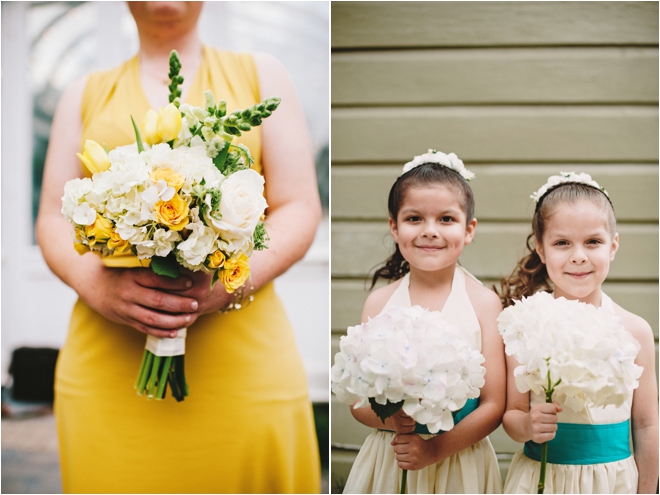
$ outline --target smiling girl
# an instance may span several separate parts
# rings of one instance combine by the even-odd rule
[[[407,493],[501,493],[501,479],[494,451],[487,437],[500,423],[505,404],[505,365],[502,341],[498,334],[496,319],[502,307],[495,294],[484,287],[457,263],[462,250],[474,238],[477,222],[473,215],[474,203],[472,192],[467,182],[473,175],[454,154],[429,152],[408,163],[391,189],[388,202],[390,231],[396,245],[395,252],[374,275],[372,287],[380,277],[394,282],[371,293],[365,303],[362,316],[363,322],[392,307],[408,307],[416,305],[441,313],[449,323],[459,326],[472,346],[485,356],[486,380],[477,405],[451,430],[440,435],[432,435],[401,410],[383,423],[370,408],[351,409],[352,414],[360,422],[375,429],[365,441],[351,471],[343,493],[398,493],[400,469],[408,470]]]
[[[507,409],[503,419],[504,428],[514,440],[531,444],[549,442],[549,450],[557,454],[547,465],[546,488],[549,493],[655,493],[658,477],[658,416],[653,333],[647,322],[617,305],[601,290],[619,246],[614,209],[606,192],[586,174],[563,173],[549,179],[548,183],[532,196],[537,202],[528,243],[530,253],[521,260],[510,278],[502,280],[502,300],[506,306],[540,290],[552,291],[556,299],[562,297],[604,308],[614,318],[620,318],[625,328],[642,345],[635,362],[645,370],[631,399],[618,408],[611,405],[603,408],[591,406],[577,414],[557,401],[545,404],[545,397],[529,393],[523,394],[518,391],[513,373],[518,364],[512,356],[507,357],[508,380],[507,391]],[[536,493],[540,463],[532,457],[533,448],[526,449],[515,454],[504,487],[505,493]],[[602,435],[603,449],[593,449],[594,442],[580,441],[583,434],[591,439]],[[632,440],[635,455],[630,453],[629,420],[632,425]]]

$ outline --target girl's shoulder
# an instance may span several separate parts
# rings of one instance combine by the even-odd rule
[[[646,320],[639,316],[626,310],[613,301],[615,314],[622,319],[624,327],[642,346],[647,345],[654,346],[654,338],[652,329],[650,325]]]
[[[503,308],[499,297],[496,293],[486,287],[476,280],[471,277],[465,277],[465,288],[471,303],[478,317],[482,315],[499,315]]]
[[[365,322],[370,318],[377,316],[383,309],[392,295],[400,285],[403,279],[399,279],[399,280],[377,289],[370,293],[364,303],[361,322]]]

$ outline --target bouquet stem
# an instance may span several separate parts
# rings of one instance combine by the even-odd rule
[[[404,469],[403,468],[400,492],[400,494],[402,494],[406,493],[406,488],[407,476],[408,470]]]
[[[537,494],[544,494],[546,472],[548,452],[548,443],[544,442],[541,447],[541,459],[539,480],[537,490],[538,488]],[[546,398],[546,403],[552,403],[552,398],[555,387],[561,383],[561,378],[553,384],[552,381],[550,372],[548,369],[547,376],[547,388],[544,387]],[[545,360],[549,362],[549,358]]]
[[[537,494],[544,494],[545,483],[545,479],[547,462],[548,448],[548,442],[543,442],[541,449],[541,457],[540,476]]]
[[[162,400],[165,396],[168,385],[170,386],[173,396],[178,402],[183,401],[188,394],[188,387],[185,379],[183,355],[175,356],[156,356],[150,350],[145,349],[139,373],[135,385],[138,395],[142,395],[146,392],[147,398],[150,399]]]

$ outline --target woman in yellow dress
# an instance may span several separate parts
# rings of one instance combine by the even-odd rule
[[[288,76],[280,64],[268,55],[235,54],[202,46],[196,27],[202,4],[195,2],[128,2],[139,31],[140,53],[115,69],[89,75],[66,89],[56,109],[47,156],[37,228],[38,243],[51,270],[78,293],[66,342],[61,351],[57,369],[55,410],[59,435],[62,478],[64,493],[312,493],[320,491],[320,465],[305,375],[289,322],[271,281],[304,255],[311,243],[321,214],[310,143],[302,111]],[[249,147],[255,159],[255,169],[265,175],[269,250],[255,253],[250,260],[255,299],[248,307],[224,314],[218,312],[233,300],[219,283],[209,292],[210,280],[206,274],[186,272],[176,280],[159,277],[146,268],[107,268],[95,254],[79,255],[73,248],[71,229],[60,213],[64,183],[83,174],[76,155],[87,138],[107,145],[108,149],[135,142],[129,115],[140,121],[149,108],[164,107],[168,102],[168,60],[171,49],[177,49],[183,65],[182,102],[202,106],[204,89],[228,101],[228,111],[253,105],[267,96],[281,96],[280,108],[260,126],[238,140]],[[187,326],[186,374],[191,394],[179,404],[171,396],[162,401],[149,401],[137,395],[133,386],[142,356],[146,334],[169,338]]]

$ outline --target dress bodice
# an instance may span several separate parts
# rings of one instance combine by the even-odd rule
[[[613,405],[609,405],[604,407],[597,407],[592,405],[588,405],[579,412],[575,412],[569,407],[564,407],[562,412],[558,414],[558,420],[562,423],[591,424],[599,424],[616,423],[625,421],[631,417],[632,397],[632,393],[630,398],[619,407]],[[602,293],[601,307],[614,316],[614,308],[612,299],[604,293]],[[545,394],[538,395],[530,392],[530,406],[539,403],[545,403]]]
[[[451,291],[442,309],[441,313],[447,322],[457,326],[461,329],[471,346],[475,349],[481,351],[481,327],[475,311],[468,296],[466,289],[466,276],[474,278],[468,271],[457,265],[453,276]],[[412,307],[409,290],[410,273],[407,273],[401,280],[400,284],[388,300],[383,310],[384,312],[392,307]]]
[[[82,123],[81,150],[86,139],[91,139],[111,150],[117,147],[135,142],[135,136],[130,117],[140,124],[151,106],[141,84],[139,59],[138,55],[115,68],[90,74],[83,96],[81,112]],[[228,112],[249,107],[260,101],[260,93],[258,76],[252,55],[218,50],[210,47],[204,47],[202,61],[193,79],[188,93],[183,102],[198,106],[204,106],[204,93],[207,89],[212,91],[216,100],[226,100]],[[254,169],[261,173],[261,131],[259,126],[238,137],[233,142],[247,145],[254,159]]]

